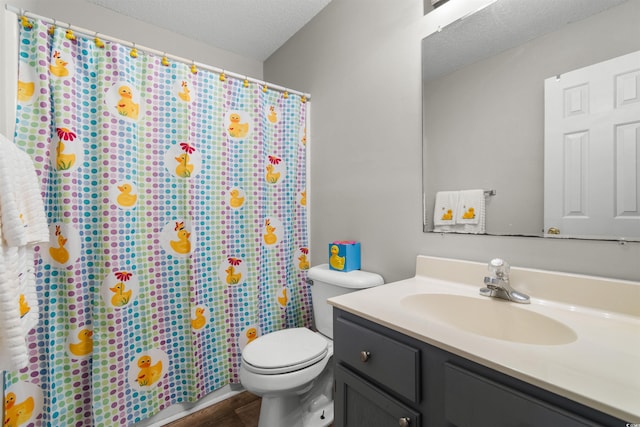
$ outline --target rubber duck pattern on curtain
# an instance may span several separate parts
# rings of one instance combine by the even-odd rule
[[[306,212],[306,99],[206,70],[195,71],[189,64],[170,63],[164,58],[135,51],[125,46],[82,37],[42,22],[29,21],[21,30],[16,144],[33,158],[40,177],[50,229],[50,243],[36,248],[36,271],[41,319],[27,337],[30,359],[28,368],[7,374],[4,427],[31,426],[128,426],[180,401],[194,401],[229,383],[237,382],[242,348],[259,335],[287,327],[311,326],[312,316],[306,274],[309,269]]]

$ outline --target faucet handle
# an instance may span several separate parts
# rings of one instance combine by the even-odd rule
[[[507,262],[500,258],[495,258],[490,261],[488,266],[488,270],[497,277],[503,277],[507,276],[510,270],[510,266]]]

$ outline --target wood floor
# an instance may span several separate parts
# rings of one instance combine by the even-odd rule
[[[261,398],[245,391],[230,398],[199,411],[166,425],[168,427],[257,427],[259,417]]]

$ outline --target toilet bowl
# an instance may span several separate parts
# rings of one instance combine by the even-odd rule
[[[246,390],[262,397],[259,427],[325,427],[333,423],[333,349],[332,310],[330,305],[326,303],[327,298],[382,284],[382,277],[374,273],[357,270],[346,273],[330,270],[327,264],[310,268],[309,277],[312,281],[312,295],[314,319],[318,332],[305,328],[293,328],[276,331],[259,337],[247,345],[243,350],[240,371],[240,382]]]
[[[305,328],[296,328],[277,331],[263,336],[264,340],[255,340],[244,349],[240,371],[240,380],[245,389],[262,397],[259,427],[274,426],[325,426],[330,424],[333,419],[331,396],[332,376],[321,375],[330,363],[333,353],[332,343],[320,334]]]

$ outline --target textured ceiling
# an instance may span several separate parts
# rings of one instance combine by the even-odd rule
[[[499,0],[498,1],[472,15],[466,17],[423,39],[422,44],[423,66],[423,80],[431,80],[472,63],[499,53],[557,29],[568,23],[578,21],[629,0]],[[451,0],[440,7],[445,8],[450,6],[455,0]]]
[[[92,3],[205,43],[255,60],[264,61],[327,5],[332,0],[135,0],[85,0]]]

